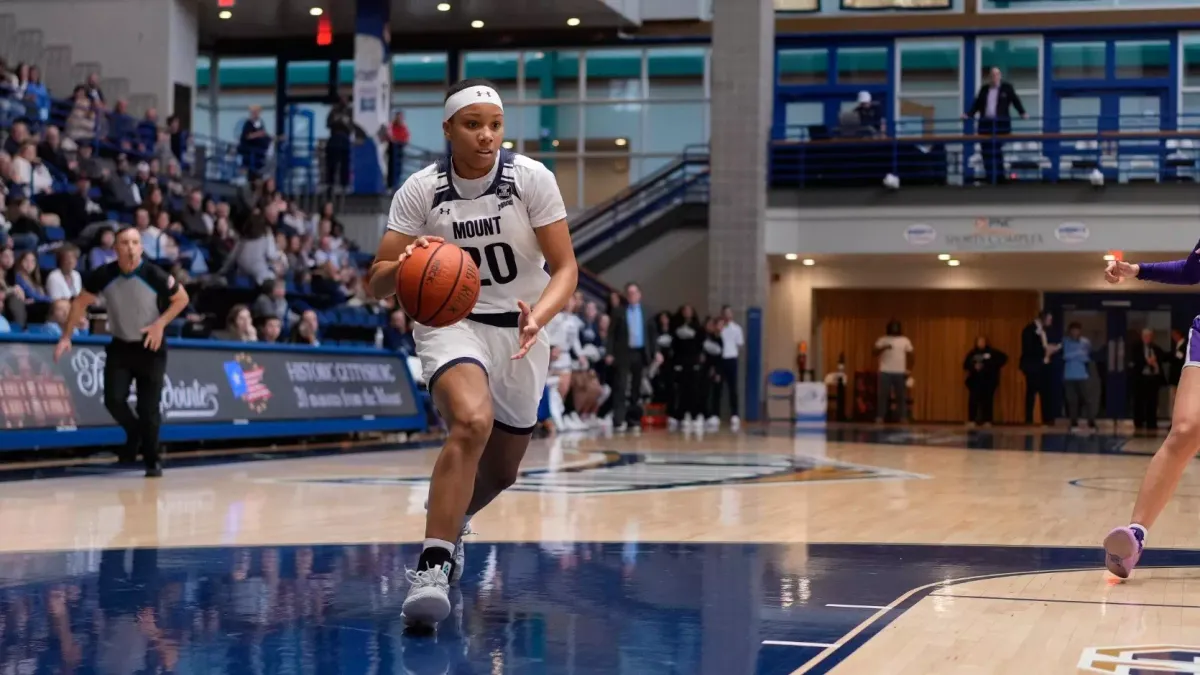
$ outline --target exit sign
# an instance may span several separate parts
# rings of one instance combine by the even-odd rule
[[[236,0],[218,0],[218,8],[230,8],[234,7]]]

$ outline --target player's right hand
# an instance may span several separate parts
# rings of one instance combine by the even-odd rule
[[[61,357],[72,349],[72,344],[70,339],[65,335],[57,344],[55,348],[53,357],[56,364],[61,358]]]
[[[417,247],[427,248],[432,243],[441,243],[445,241],[444,238],[437,236],[421,236],[416,239],[406,247],[405,251],[398,257],[398,262],[402,264],[406,258],[412,254]]]
[[[1108,261],[1105,272],[1105,280],[1112,285],[1118,283],[1123,279],[1136,277],[1138,272],[1137,265],[1122,261]]]

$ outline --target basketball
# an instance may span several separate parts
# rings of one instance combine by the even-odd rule
[[[397,295],[405,312],[418,323],[432,327],[448,326],[465,318],[475,306],[480,290],[480,275],[474,260],[462,249],[451,243],[436,242],[426,247],[415,247],[412,254],[404,260],[397,272]]]

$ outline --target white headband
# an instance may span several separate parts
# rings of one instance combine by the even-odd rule
[[[448,121],[455,113],[468,106],[479,103],[489,103],[499,107],[503,112],[503,104],[497,91],[487,86],[473,86],[455,93],[446,100],[444,106],[444,121]]]

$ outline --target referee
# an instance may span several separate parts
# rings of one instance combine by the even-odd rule
[[[104,403],[111,415],[126,433],[126,445],[118,456],[122,463],[135,462],[139,451],[144,460],[147,478],[162,477],[162,462],[158,440],[161,421],[160,402],[167,360],[163,330],[189,303],[188,293],[169,274],[144,258],[140,233],[134,227],[127,227],[116,234],[117,260],[94,270],[84,280],[82,292],[75,299],[54,356],[56,361],[71,349],[71,327],[77,325],[97,297],[104,298],[112,340],[107,347],[104,374]],[[127,402],[133,382],[137,385],[136,417]]]

